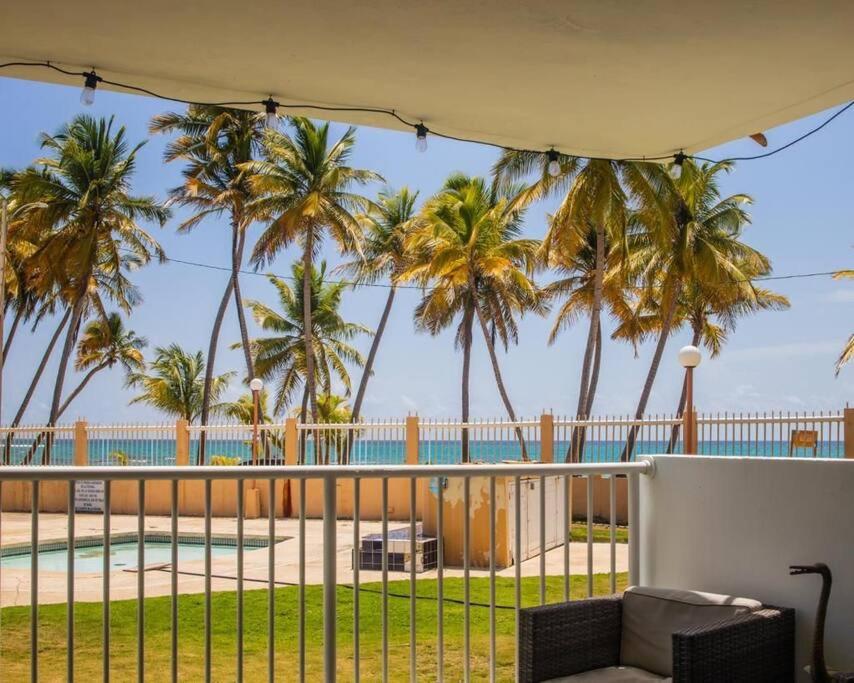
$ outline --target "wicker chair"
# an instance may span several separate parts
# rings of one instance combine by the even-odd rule
[[[661,641],[658,651],[658,665],[642,666],[637,663],[638,656],[636,643],[632,646],[635,651],[629,652],[625,630],[640,632],[646,648],[655,637],[638,619],[637,606],[625,618],[632,623],[624,624],[624,598],[628,600],[632,592],[658,589],[629,589],[625,596],[583,600],[526,609],[520,613],[519,656],[520,680],[526,683],[546,681],[673,681],[677,683],[737,683],[790,682],[794,680],[794,610],[759,604],[725,618],[720,618],[721,611],[709,610],[712,621],[702,624],[702,605],[694,604],[700,610],[682,624],[693,622],[674,631],[666,630],[671,623],[680,623],[671,616],[657,622]],[[696,593],[690,595],[717,598],[727,597]],[[731,606],[731,603],[715,603],[717,607]],[[680,595],[688,594],[683,591],[671,591]]]

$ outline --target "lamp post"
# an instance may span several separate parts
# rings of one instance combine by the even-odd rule
[[[697,448],[695,429],[696,425],[694,418],[693,395],[693,371],[700,363],[702,359],[700,350],[696,346],[688,345],[681,348],[678,354],[679,363],[686,371],[685,383],[686,387],[686,397],[685,410],[683,414],[684,426],[684,453],[694,453]]]
[[[259,413],[260,393],[263,388],[263,381],[256,377],[251,380],[249,384],[253,400],[253,430],[252,455],[253,465],[257,465],[258,459],[258,448],[259,440],[258,436],[259,428]]]

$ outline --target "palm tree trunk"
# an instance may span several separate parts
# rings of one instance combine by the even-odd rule
[[[469,386],[473,320],[474,314],[473,307],[469,304],[465,309],[463,320],[463,355],[461,409],[461,418],[463,423],[467,423],[469,419],[469,405],[470,401]],[[469,462],[469,436],[467,428],[462,428],[461,433],[461,460],[464,464]]]
[[[70,320],[61,354],[56,378],[48,423],[48,426],[55,426],[58,414],[68,363],[72,355],[76,338],[82,319],[86,303],[86,294],[84,288],[79,294],[73,305]],[[51,456],[52,438],[48,437],[46,447],[43,454],[43,464],[49,464]],[[89,281],[87,276],[84,281]]]
[[[577,410],[577,417],[582,420],[589,418],[588,407],[588,397],[590,386],[591,365],[600,329],[600,324],[603,290],[605,250],[605,233],[603,224],[596,224],[596,255],[594,277],[594,298],[590,316],[589,328],[582,369]],[[582,459],[583,449],[580,444],[584,443],[586,430],[582,427],[573,429],[570,447],[566,460],[568,462],[578,462]]]
[[[57,373],[48,425],[53,426],[57,418],[68,362],[74,349],[74,344],[85,306],[85,294],[81,294],[71,307],[71,315]]]
[[[69,395],[60,407],[56,418],[59,419],[74,399],[79,395],[95,374],[108,367],[108,363],[102,363],[90,369],[78,385]]]
[[[300,457],[299,464],[303,466],[306,462],[306,457],[307,439],[305,430],[300,430],[299,434],[300,440]],[[303,395],[301,403],[300,421],[303,425],[306,421],[306,417],[308,406],[308,402],[309,398],[307,385],[304,386]],[[317,464],[317,460],[315,458],[315,464]]]
[[[593,365],[591,370],[590,383],[587,394],[587,403],[585,409],[585,415],[589,418],[592,414],[592,408],[598,384],[601,362],[602,340],[601,320],[597,330],[596,342],[594,352]],[[578,448],[579,460],[583,459],[583,455],[586,442],[586,429],[581,429]]]
[[[306,233],[306,240],[303,253],[303,319],[305,344],[306,382],[311,410],[312,423],[317,424],[318,408],[316,388],[315,365],[313,342],[312,289],[313,245],[313,226],[309,226]],[[315,431],[314,435],[315,455],[316,461],[318,454],[318,435]]]
[[[368,381],[371,375],[377,352],[379,345],[389,318],[396,292],[396,287],[392,286],[389,291],[389,294],[366,361],[353,406],[352,415],[352,421],[355,422],[358,420]]]
[[[687,369],[684,373],[680,398],[676,414],[677,419],[681,418],[684,413],[687,397]],[[676,444],[678,440],[681,427],[681,422],[673,425],[669,441],[666,452],[670,454],[674,452]],[[693,333],[691,345],[698,346],[701,340],[702,332],[695,327]]]
[[[635,414],[635,420],[639,420],[643,417],[652,389],[672,325],[677,305],[677,297],[678,293],[675,286],[670,288],[670,293],[664,304],[664,315],[662,321],[662,326],[645,383],[639,401]],[[621,455],[621,462],[627,462],[631,459],[634,449],[637,435],[638,427],[633,425],[629,431],[627,442]]]
[[[203,426],[207,425],[210,409],[210,404],[217,344],[225,312],[232,294],[233,280],[230,278],[222,297],[215,319],[211,334],[206,364],[202,406],[200,418],[200,424]],[[202,430],[200,434],[197,464],[202,465],[205,461],[206,431]]]
[[[23,316],[23,307],[19,307],[16,311],[13,321],[3,345],[3,349],[2,358],[0,358],[0,370],[2,370],[5,366],[6,359],[8,356],[11,345],[19,325],[19,323]]]
[[[238,236],[235,249],[232,255],[232,286],[241,337],[241,343],[247,370],[247,380],[253,379],[255,375],[253,362],[249,340],[245,314],[239,282],[239,272],[242,265],[245,242],[245,231],[239,228],[236,218],[232,218],[232,228]]]
[[[505,387],[501,373],[495,348],[487,326],[487,323],[477,302],[475,301],[474,306],[483,334],[489,354],[498,390],[511,421],[516,422],[516,416]],[[516,427],[515,431],[521,447],[522,461],[528,461],[529,460],[522,432],[520,428]]]
[[[592,415],[592,409],[598,385],[601,364],[602,342],[601,320],[597,330],[596,346],[595,346],[593,366],[591,373],[590,386],[588,391],[587,402],[585,413],[588,417]]]
[[[379,345],[389,318],[396,292],[396,288],[393,284],[389,291],[388,297],[376,331],[365,363],[355,399],[351,415],[351,423],[358,423],[359,416],[367,385],[372,372]],[[355,430],[349,430],[348,435],[345,462],[349,462],[350,455],[355,437]]]
[[[17,427],[20,423],[26,411],[54,348],[61,334],[71,315],[71,307],[66,309],[60,322],[53,334],[38,366],[20,406],[13,420],[10,424],[12,428]],[[4,454],[4,464],[10,464],[11,460],[11,448],[14,436],[13,432],[9,431],[6,437],[6,446]]]
[[[303,316],[306,363],[306,384],[308,391],[312,422],[316,422],[318,411],[316,388],[315,365],[313,342],[312,285],[313,251],[313,244],[311,228],[307,233],[303,256]]]

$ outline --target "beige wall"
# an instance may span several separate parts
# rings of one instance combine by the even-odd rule
[[[828,665],[843,671],[854,670],[854,566],[851,540],[854,527],[854,461],[837,459],[705,457],[654,456],[655,476],[640,476],[640,581],[647,585],[701,590],[755,598],[766,603],[796,608],[797,669],[799,682],[810,680],[802,671],[809,658],[815,613],[821,582],[817,576],[789,576],[788,565],[824,562],[832,569],[834,581],[827,618],[825,648]]]

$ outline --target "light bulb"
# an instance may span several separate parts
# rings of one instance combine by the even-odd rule
[[[263,382],[261,379],[256,377],[251,380],[249,384],[251,391],[256,392],[260,392],[263,388]]]
[[[276,102],[270,97],[262,103],[265,105],[265,127],[268,129],[275,129],[278,125],[277,109],[278,103]]]
[[[669,170],[669,174],[673,180],[679,180],[681,177],[683,168],[683,164],[687,157],[683,152],[679,152],[674,156],[674,160]]]
[[[558,152],[552,149],[547,152],[548,163],[547,170],[550,176],[557,177],[561,171]]]
[[[418,152],[425,152],[427,149],[427,135],[429,131],[425,125],[420,123],[415,126],[416,130],[416,143],[415,147]]]
[[[94,71],[84,73],[85,79],[85,83],[80,95],[80,101],[83,106],[91,106],[94,102],[97,85],[100,79]]]

